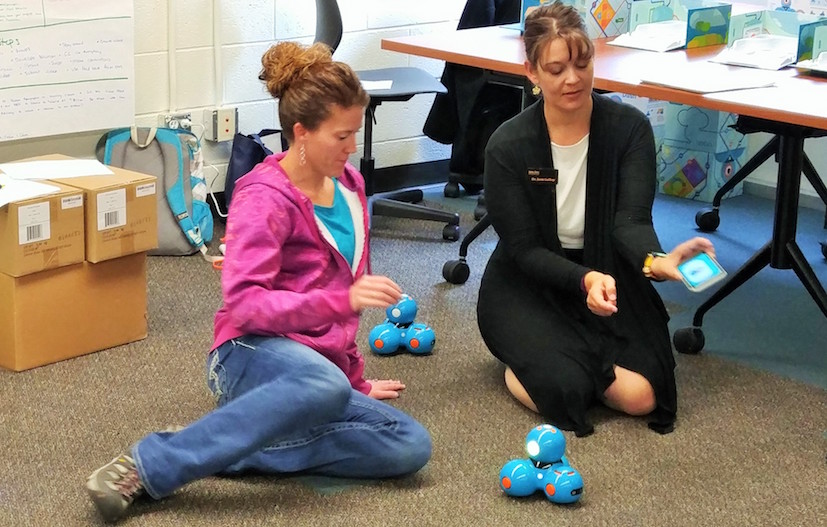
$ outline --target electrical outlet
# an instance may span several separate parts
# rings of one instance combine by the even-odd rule
[[[158,122],[159,126],[174,129],[191,130],[192,125],[191,114],[189,113],[172,113],[168,114],[160,114],[158,117]]]
[[[233,107],[222,107],[218,108],[204,110],[204,114],[203,118],[205,129],[204,137],[209,140],[219,142],[233,140],[238,128],[237,119],[237,108]]]

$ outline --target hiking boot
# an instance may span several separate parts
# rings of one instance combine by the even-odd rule
[[[89,496],[106,522],[111,522],[120,518],[137,497],[143,494],[144,490],[133,458],[125,454],[114,459],[94,472],[88,477],[86,485]]]

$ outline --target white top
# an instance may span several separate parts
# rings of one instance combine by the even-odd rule
[[[568,146],[562,146],[551,142],[553,164],[558,173],[558,180],[556,190],[556,195],[558,226],[558,236],[563,248],[568,249],[582,249],[584,242],[587,156],[589,141],[589,134],[587,134],[575,144]]]

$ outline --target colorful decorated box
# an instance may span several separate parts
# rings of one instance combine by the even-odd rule
[[[807,60],[818,59],[820,54],[825,50],[825,35],[824,30],[827,26],[827,17],[813,22],[801,25],[799,29],[797,62]]]
[[[810,50],[809,57],[806,57],[807,53],[800,53],[800,56],[806,56],[795,65],[798,68],[827,73],[827,25],[821,25],[814,28],[812,40],[812,49]]]
[[[584,19],[590,38],[600,38],[619,35],[628,31],[628,27],[631,4],[631,0],[562,0],[563,2],[576,8]],[[525,18],[528,13],[540,6],[553,3],[554,0],[522,0],[521,7],[521,27],[524,27]]]
[[[680,0],[676,2],[668,3],[661,0],[634,0],[631,5],[629,28],[630,32],[634,31],[639,25],[671,21],[686,21],[685,48],[691,48],[724,44],[727,38],[732,5],[718,2],[711,2],[704,0]]]
[[[653,124],[656,140],[658,192],[670,195],[711,202],[715,194],[747,160],[748,137],[729,128],[738,117],[734,114],[703,109],[680,104],[662,103],[650,103],[650,120]],[[739,195],[744,191],[740,183],[726,197]]]

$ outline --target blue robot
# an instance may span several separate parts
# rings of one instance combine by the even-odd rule
[[[396,353],[404,349],[411,353],[419,355],[430,354],[434,348],[435,340],[435,333],[428,325],[414,322],[417,311],[417,304],[409,295],[402,295],[401,299],[396,304],[389,306],[386,310],[387,319],[373,328],[368,337],[370,348],[375,354],[388,355]]]
[[[551,425],[546,424],[535,427],[526,436],[526,450],[530,459],[515,459],[508,462],[502,467],[499,477],[500,487],[507,495],[517,497],[529,496],[541,490],[548,500],[554,503],[565,504],[576,503],[583,495],[583,481],[579,472],[570,465],[564,454],[566,442],[563,432]]]

